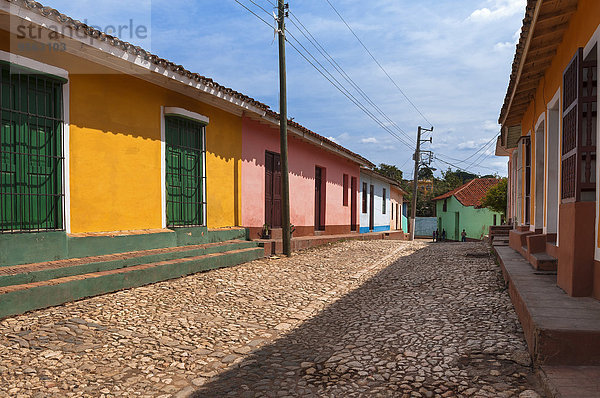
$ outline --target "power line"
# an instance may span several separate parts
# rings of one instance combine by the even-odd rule
[[[349,92],[347,88],[334,77],[329,70],[320,63],[312,54],[292,33],[288,31],[288,35],[315,61],[314,63],[286,37],[286,40],[294,50],[300,54],[303,58],[337,89],[360,109],[379,125],[383,129],[403,144],[412,149],[412,145],[408,143],[393,131],[380,120]],[[268,22],[238,0],[233,0],[237,3],[257,17],[268,26],[272,27]],[[256,3],[252,0],[249,0],[264,12],[270,15],[266,9]],[[319,69],[315,64],[316,63],[324,70]],[[332,77],[330,78],[326,75],[327,74]]]
[[[367,109],[354,97],[350,94],[345,92],[343,88],[338,87],[332,80],[327,77],[323,71],[322,71],[312,62],[290,41],[288,42],[292,48],[314,68],[327,80],[337,89],[360,109],[365,113],[373,120],[382,128],[405,145],[411,149],[412,149],[412,146],[408,144],[386,126],[374,115]]]
[[[389,74],[366,46],[338,11],[329,0],[325,0],[331,7],[346,26],[362,46],[375,62],[404,97],[421,116],[430,126],[434,126],[426,117],[417,107],[410,99]]]
[[[268,22],[257,14],[252,10],[238,0],[233,0],[248,11],[271,28],[273,28],[273,26]],[[259,6],[264,11],[268,13],[265,9]],[[254,4],[256,4],[251,0],[250,1]]]
[[[409,135],[389,117],[384,113],[381,109],[366,93],[348,74],[334,58],[330,54],[306,27],[298,18],[294,13],[290,11],[292,18],[290,21],[300,32],[334,68],[367,102],[377,110],[379,114],[385,118],[390,123],[402,134],[407,138],[409,142],[414,143],[413,138]],[[299,26],[294,22],[294,18],[298,22]]]
[[[461,163],[465,163],[470,159],[476,155],[486,147],[497,138],[500,134],[500,132],[493,137],[485,144],[472,154],[463,160],[453,159]],[[447,158],[451,158],[449,156],[442,154],[441,155]]]

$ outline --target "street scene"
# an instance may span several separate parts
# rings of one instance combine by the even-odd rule
[[[538,397],[539,390],[521,328],[513,310],[499,268],[485,243],[444,243],[388,241],[348,241],[299,252],[289,258],[256,260],[250,263],[93,298],[0,321],[1,341],[0,396],[12,397],[81,396],[186,396],[193,391],[195,397],[313,396]]]
[[[600,164],[597,160],[600,38],[600,1],[596,0],[301,0],[110,1],[106,0],[0,0],[0,398],[91,397],[201,398],[205,397],[600,398]]]

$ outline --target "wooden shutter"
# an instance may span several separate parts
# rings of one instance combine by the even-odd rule
[[[348,174],[343,174],[343,206],[348,206],[348,178],[349,178]]]
[[[563,108],[561,170],[561,198],[563,203],[586,200],[595,200],[596,132],[594,128],[596,117],[597,60],[583,61],[583,49],[579,48],[571,61],[563,73]]]
[[[363,182],[362,189],[362,213],[367,213],[367,196],[368,195],[367,188],[367,183],[365,182]]]
[[[274,158],[273,153],[267,152],[265,154],[265,222],[269,227],[273,227],[273,178]]]

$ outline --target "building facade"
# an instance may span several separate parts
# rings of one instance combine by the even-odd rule
[[[402,213],[403,212],[404,198],[406,192],[400,188],[397,184],[390,183],[390,198],[391,202],[390,225],[390,229],[400,231],[407,232],[405,228],[406,220]]]
[[[491,225],[500,225],[502,222],[503,215],[487,208],[481,207],[481,201],[484,197],[488,189],[498,184],[499,180],[492,178],[481,178],[472,180],[458,188],[433,199],[436,204],[436,213],[438,221],[438,228],[439,232],[446,231],[446,240],[456,241],[460,241],[462,237],[462,231],[466,231],[466,237],[470,240],[481,240],[487,234]]]
[[[357,200],[360,166],[374,166],[367,160],[293,122],[289,124],[288,153],[290,202],[290,220],[294,227],[293,236],[308,236],[318,234],[346,234],[358,231],[358,205]],[[260,120],[244,117],[242,124],[242,225],[248,228],[251,238],[256,239],[260,236],[265,225],[271,230],[281,228],[280,151],[280,136],[277,115],[272,114],[264,117]]]
[[[360,219],[360,233],[390,231],[391,210],[390,187],[395,182],[372,170],[362,168],[360,171],[359,201]]]
[[[502,128],[497,145],[497,155],[508,157],[509,191],[507,215],[516,228],[510,235],[511,246],[528,258],[533,247],[543,247],[547,254],[557,259],[557,285],[571,296],[592,296],[600,300],[600,244],[598,208],[598,164],[595,159],[599,132],[597,114],[598,91],[597,86],[600,31],[600,2],[592,0],[566,1],[557,4],[547,1],[529,1],[513,66],[513,71],[499,120]]]

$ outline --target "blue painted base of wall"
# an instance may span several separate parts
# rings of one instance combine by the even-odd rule
[[[367,227],[360,227],[359,232],[360,233],[379,232],[387,231],[390,230],[390,226],[388,225],[384,226],[375,226],[373,230],[369,230],[369,228]]]

